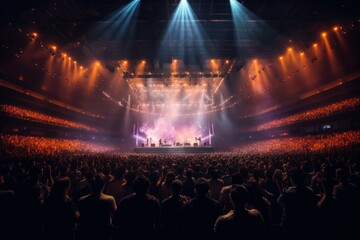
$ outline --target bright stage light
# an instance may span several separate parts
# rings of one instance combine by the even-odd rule
[[[38,34],[36,32],[32,32],[30,35],[31,39],[34,40],[38,37]]]
[[[208,59],[207,50],[203,43],[207,40],[206,34],[198,20],[188,1],[184,0],[181,0],[173,13],[169,22],[158,53],[160,59],[164,59],[168,58],[169,54],[178,58],[185,60],[189,62],[198,62],[198,59]],[[171,49],[171,52],[168,50]]]

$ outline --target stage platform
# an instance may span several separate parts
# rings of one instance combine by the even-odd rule
[[[133,148],[133,152],[136,153],[158,154],[185,154],[204,153],[210,153],[214,152],[214,147],[212,146],[196,146],[192,147],[176,146],[167,147],[163,146],[165,147],[139,147]]]

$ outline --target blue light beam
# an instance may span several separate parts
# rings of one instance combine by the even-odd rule
[[[273,42],[276,32],[263,20],[262,20],[246,8],[246,7],[236,0],[229,0],[232,14],[233,24],[234,24],[235,42],[238,51],[238,55],[247,54],[247,50],[249,49],[249,45],[254,46],[267,46],[272,40]]]
[[[126,37],[131,37],[133,33],[135,22],[131,21],[136,18],[138,14],[141,1],[139,0],[134,0],[121,8],[115,11],[95,26],[93,30],[90,34],[92,36],[96,39],[103,40],[115,39],[118,40],[124,39]]]
[[[159,54],[161,56],[163,56],[170,51],[171,51],[173,57],[184,59],[204,59],[208,56],[208,52],[204,45],[204,43],[208,38],[200,22],[191,7],[189,3],[185,0],[181,0],[179,4],[176,9],[172,15],[167,27],[167,29],[161,43]]]

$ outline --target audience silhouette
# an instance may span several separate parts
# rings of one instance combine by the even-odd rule
[[[346,150],[332,151],[319,154],[276,154],[260,155],[213,154],[192,156],[176,155],[82,155],[78,156],[64,155],[28,157],[23,159],[6,158],[0,161],[0,239],[153,239],[157,240],[174,239],[227,239],[237,237],[241,239],[270,239],[287,240],[308,239],[351,240],[360,239],[360,213],[359,166],[356,156],[360,152],[353,147]],[[231,176],[231,185],[228,184]]]
[[[265,224],[260,212],[255,209],[250,210],[246,208],[246,204],[248,203],[249,195],[248,191],[244,186],[240,185],[233,185],[230,192],[230,201],[233,206],[233,210],[232,210],[225,215],[220,216],[217,220],[215,224],[215,229],[216,239],[223,240],[234,238],[234,236],[238,236],[239,239],[256,239],[254,240],[264,239],[265,233]]]
[[[150,181],[144,176],[138,176],[134,182],[134,193],[122,199],[119,203],[113,219],[113,224],[117,229],[115,239],[155,239],[158,234],[157,230],[158,230],[160,222],[160,205],[158,200],[153,196],[147,193],[150,183]]]
[[[88,195],[81,197],[79,201],[79,206],[78,206],[80,214],[79,221],[79,229],[80,239],[110,239],[111,233],[111,222],[112,216],[116,210],[116,206],[115,199],[111,196],[104,194],[103,191],[106,182],[106,178],[104,174],[100,173],[96,174],[91,184],[92,188],[92,193]]]

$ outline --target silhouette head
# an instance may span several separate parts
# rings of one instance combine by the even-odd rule
[[[106,178],[104,174],[103,173],[99,173],[95,175],[93,179],[92,184],[91,183],[92,187],[93,193],[97,193],[95,194],[101,193],[104,187],[106,182]]]
[[[171,184],[171,190],[173,194],[173,195],[178,196],[179,196],[183,185],[181,181],[179,180],[174,180]]]
[[[209,190],[209,186],[208,181],[204,178],[200,178],[196,181],[195,188],[195,189],[197,193],[200,197],[203,197],[207,195],[205,194],[207,194]]]
[[[244,209],[248,201],[249,195],[248,191],[247,190],[244,186],[240,185],[233,185],[230,194],[230,200],[231,202],[237,210]]]
[[[51,190],[50,197],[58,199],[65,199],[65,197],[68,193],[70,189],[71,183],[70,178],[68,177],[60,177],[56,179],[53,186]]]
[[[150,185],[150,181],[144,176],[140,176],[136,178],[133,185],[136,195],[145,195]]]
[[[337,168],[336,171],[336,176],[338,180],[342,183],[346,183],[348,181],[348,177],[349,177],[348,171],[344,170],[346,169],[341,168]]]
[[[232,184],[237,184],[241,185],[243,183],[243,179],[241,174],[237,173],[233,175],[232,176]]]
[[[305,180],[305,175],[302,170],[298,169],[294,169],[289,172],[290,178],[292,181],[296,186],[303,185]]]

